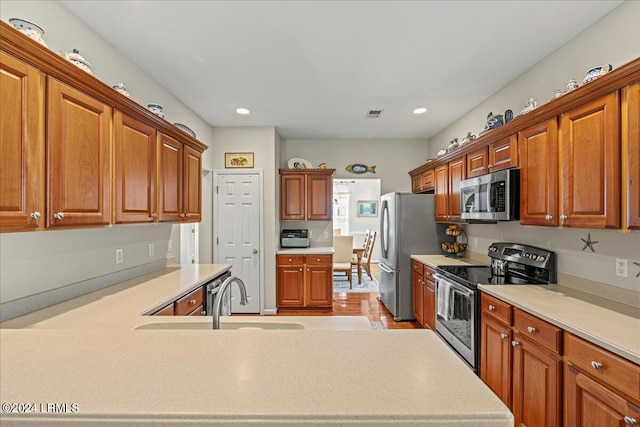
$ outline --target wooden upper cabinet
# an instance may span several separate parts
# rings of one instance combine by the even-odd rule
[[[449,162],[449,194],[448,201],[449,207],[448,212],[448,220],[453,219],[459,219],[461,215],[460,190],[460,182],[466,178],[466,159],[464,156]]]
[[[466,155],[466,174],[467,178],[483,175],[488,173],[488,147],[483,147]]]
[[[153,222],[157,216],[156,181],[156,133],[155,129],[116,110],[114,114],[115,188],[115,223]]]
[[[34,68],[0,51],[0,169],[1,173],[0,184],[0,231],[4,232],[42,229],[45,223],[44,146],[44,75]]]
[[[520,223],[526,225],[540,225],[555,226],[559,225],[558,202],[558,132],[557,119],[553,118],[523,130],[518,135],[518,143],[520,151],[520,182]]]
[[[488,168],[491,172],[520,166],[519,165],[518,148],[518,139],[516,134],[512,135],[489,145],[488,150]]]
[[[617,91],[606,96],[562,114],[560,118],[561,139],[560,146],[560,156],[562,193],[561,225],[566,226],[593,228],[620,228],[620,126],[619,97]]]
[[[435,221],[448,221],[449,209],[449,169],[447,164],[436,167],[434,172],[435,192]]]
[[[183,165],[183,144],[173,138],[158,132],[158,148],[159,152],[158,161],[159,190],[158,197],[158,209],[159,221],[181,221],[183,212],[182,207]]]
[[[434,169],[429,169],[421,172],[417,171],[411,171],[412,187],[412,192],[417,193],[425,192],[426,191],[430,191],[434,189]]]
[[[184,220],[190,222],[197,222],[201,221],[202,181],[201,177],[202,161],[202,153],[190,147],[185,145],[183,153],[183,180],[184,184],[183,189],[183,206]]]
[[[111,219],[110,190],[111,107],[53,78],[48,77],[47,104],[47,192],[48,196],[47,227],[56,227],[109,224]]]
[[[288,170],[280,169],[280,220],[323,220],[330,221],[332,217],[333,197],[333,183],[332,176],[335,171],[334,169],[294,170]]]
[[[425,191],[432,190],[434,189],[435,182],[434,181],[434,172],[433,168],[428,170],[424,171],[421,175],[422,180],[421,181],[422,188],[421,189]]]
[[[622,168],[624,175],[623,186],[623,190],[626,194],[623,205],[626,208],[623,214],[625,218],[626,227],[632,229],[640,229],[640,101],[640,82],[637,82],[624,89],[623,108],[624,106],[623,121],[623,129],[625,129],[625,133],[622,138],[625,149],[622,156],[624,162]]]

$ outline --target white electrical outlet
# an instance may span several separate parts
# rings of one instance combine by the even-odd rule
[[[120,264],[123,263],[123,249],[116,249],[116,264]]]
[[[172,252],[172,242],[170,239],[167,244],[167,252]]]
[[[616,258],[616,276],[618,276],[628,278],[628,261],[629,260],[625,259]]]
[[[154,243],[149,243],[148,250],[149,256],[153,256],[155,251]]]

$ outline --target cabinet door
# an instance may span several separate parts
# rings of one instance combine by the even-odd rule
[[[460,218],[461,214],[460,189],[460,182],[466,178],[466,157],[459,158],[450,162],[449,163],[449,218]]]
[[[558,210],[558,133],[557,122],[554,118],[519,132],[518,137],[518,144],[520,148],[520,159],[521,167],[520,223],[524,225],[538,225],[555,226],[559,225]]]
[[[537,426],[554,427],[562,425],[562,363],[559,357],[531,343],[516,333],[514,337],[513,360],[513,396],[512,411],[515,418],[515,425],[532,427]]]
[[[491,144],[489,147],[489,162],[488,167],[491,172],[516,167],[519,165],[518,160],[518,148],[517,135],[515,134],[509,137]]]
[[[153,128],[116,110],[114,114],[115,175],[115,196],[116,200],[115,213],[115,223],[153,222],[157,218],[156,205],[156,132]]]
[[[184,220],[191,222],[197,222],[201,221],[202,180],[201,177],[201,162],[202,154],[190,147],[185,145],[183,153],[183,177],[184,181],[183,192],[183,208]]]
[[[36,69],[0,51],[0,128],[0,231],[23,231],[43,228],[45,211],[44,195],[45,190],[44,177],[44,75]]]
[[[183,144],[172,138],[159,132],[158,134],[158,180],[159,184],[158,193],[158,209],[159,221],[181,221],[183,212],[183,169]]]
[[[482,148],[467,154],[466,159],[466,176],[469,178],[486,174],[488,173],[488,149],[485,147]]]
[[[622,191],[626,191],[626,224],[628,228],[635,229],[640,229],[640,81],[626,88],[626,96],[624,122],[627,125],[622,128],[626,130],[626,156],[623,155],[623,159],[626,157],[626,165],[622,167],[625,172],[625,179]]]
[[[423,322],[424,326],[429,328],[435,331],[435,326],[436,312],[435,305],[436,301],[435,290],[435,282],[428,280],[425,277],[423,290],[424,292],[424,301]]]
[[[293,265],[291,266],[281,266],[277,267],[277,307],[304,307],[304,274],[302,265],[297,266]]]
[[[412,274],[412,285],[413,293],[412,291],[413,303],[413,314],[415,318],[418,323],[424,326],[424,320],[423,316],[424,310],[424,297],[423,280],[423,276],[414,272]]]
[[[480,371],[480,376],[483,382],[509,407],[511,407],[511,331],[509,327],[501,323],[489,316],[483,313],[481,317]]]
[[[560,144],[560,154],[562,193],[561,225],[565,226],[591,228],[620,228],[620,128],[619,99],[617,91],[602,98],[583,105],[560,116],[560,127],[562,136]]]
[[[47,227],[57,227],[85,225],[102,225],[109,224],[111,218],[110,193],[110,170],[111,108],[75,89],[49,77],[48,81],[47,118],[47,164],[48,196]]]
[[[306,306],[313,307],[323,307],[332,306],[332,301],[333,295],[332,288],[333,284],[332,271],[332,265],[308,265],[306,269]]]
[[[280,219],[285,220],[305,220],[305,201],[306,197],[305,190],[305,176],[302,174],[295,174],[280,175]]]
[[[448,165],[441,165],[436,167],[434,176],[435,184],[435,220],[444,222],[448,221],[449,213],[449,184]]]
[[[434,188],[434,173],[433,168],[422,173],[421,178],[421,190],[433,190]]]
[[[306,180],[307,190],[306,194],[307,198],[307,220],[323,220],[330,221],[332,218],[333,194],[332,183],[332,176],[324,174],[325,175],[307,175]]]
[[[414,193],[418,193],[422,191],[422,176],[421,174],[411,175],[412,185],[412,192]]]
[[[640,422],[640,408],[632,404],[616,393],[598,383],[572,366],[567,366],[565,370],[565,392],[566,398],[565,419],[567,427],[588,427],[592,426],[607,427],[632,426],[634,419],[636,423]]]

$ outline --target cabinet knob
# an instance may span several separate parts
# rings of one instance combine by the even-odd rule
[[[501,333],[500,336],[502,340],[503,338],[503,340],[507,338],[507,334]]]
[[[602,369],[603,366],[602,363],[594,361],[591,361],[591,367],[597,370]]]
[[[520,345],[520,343],[514,340],[511,343],[512,347],[515,347]]]
[[[194,305],[196,304],[196,300],[194,299],[193,299],[189,301],[189,305]]]
[[[560,217],[561,221],[564,221],[569,218],[568,217],[567,215],[561,215]]]
[[[624,416],[624,418],[623,418],[626,424],[632,426],[636,426],[638,423],[636,419],[628,416]]]
[[[202,310],[201,313],[201,315],[205,316],[206,315],[206,311],[204,310]]]
[[[36,212],[32,212],[29,216],[31,216],[29,217],[37,221],[41,216],[41,213],[37,211]]]
[[[180,216],[182,218],[186,217],[187,216],[183,213],[181,213]]]
[[[288,259],[288,262],[292,262],[292,259]]]
[[[544,219],[547,221],[551,221],[553,218],[553,216],[551,215],[546,215]]]
[[[153,212],[155,213],[151,213],[149,216],[149,217],[154,218],[158,217],[157,216],[157,213]]]
[[[493,305],[489,305],[488,308],[490,311],[495,311],[496,309],[497,308]]]
[[[56,213],[55,212],[54,217],[55,219],[59,219],[60,220],[64,218],[64,213],[60,212]]]
[[[302,272],[304,270],[301,268],[298,270]]]
[[[488,168],[492,168],[494,166],[492,164],[488,164],[487,166]]]
[[[529,326],[528,328],[527,326],[527,330],[529,333],[533,333],[532,334],[536,332],[536,328],[534,327]]]

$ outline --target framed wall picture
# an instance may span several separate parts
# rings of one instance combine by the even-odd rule
[[[374,217],[378,216],[378,200],[362,200],[357,202],[357,216],[365,216]]]
[[[239,153],[225,153],[225,168],[254,168],[254,153],[250,152],[241,152]]]

